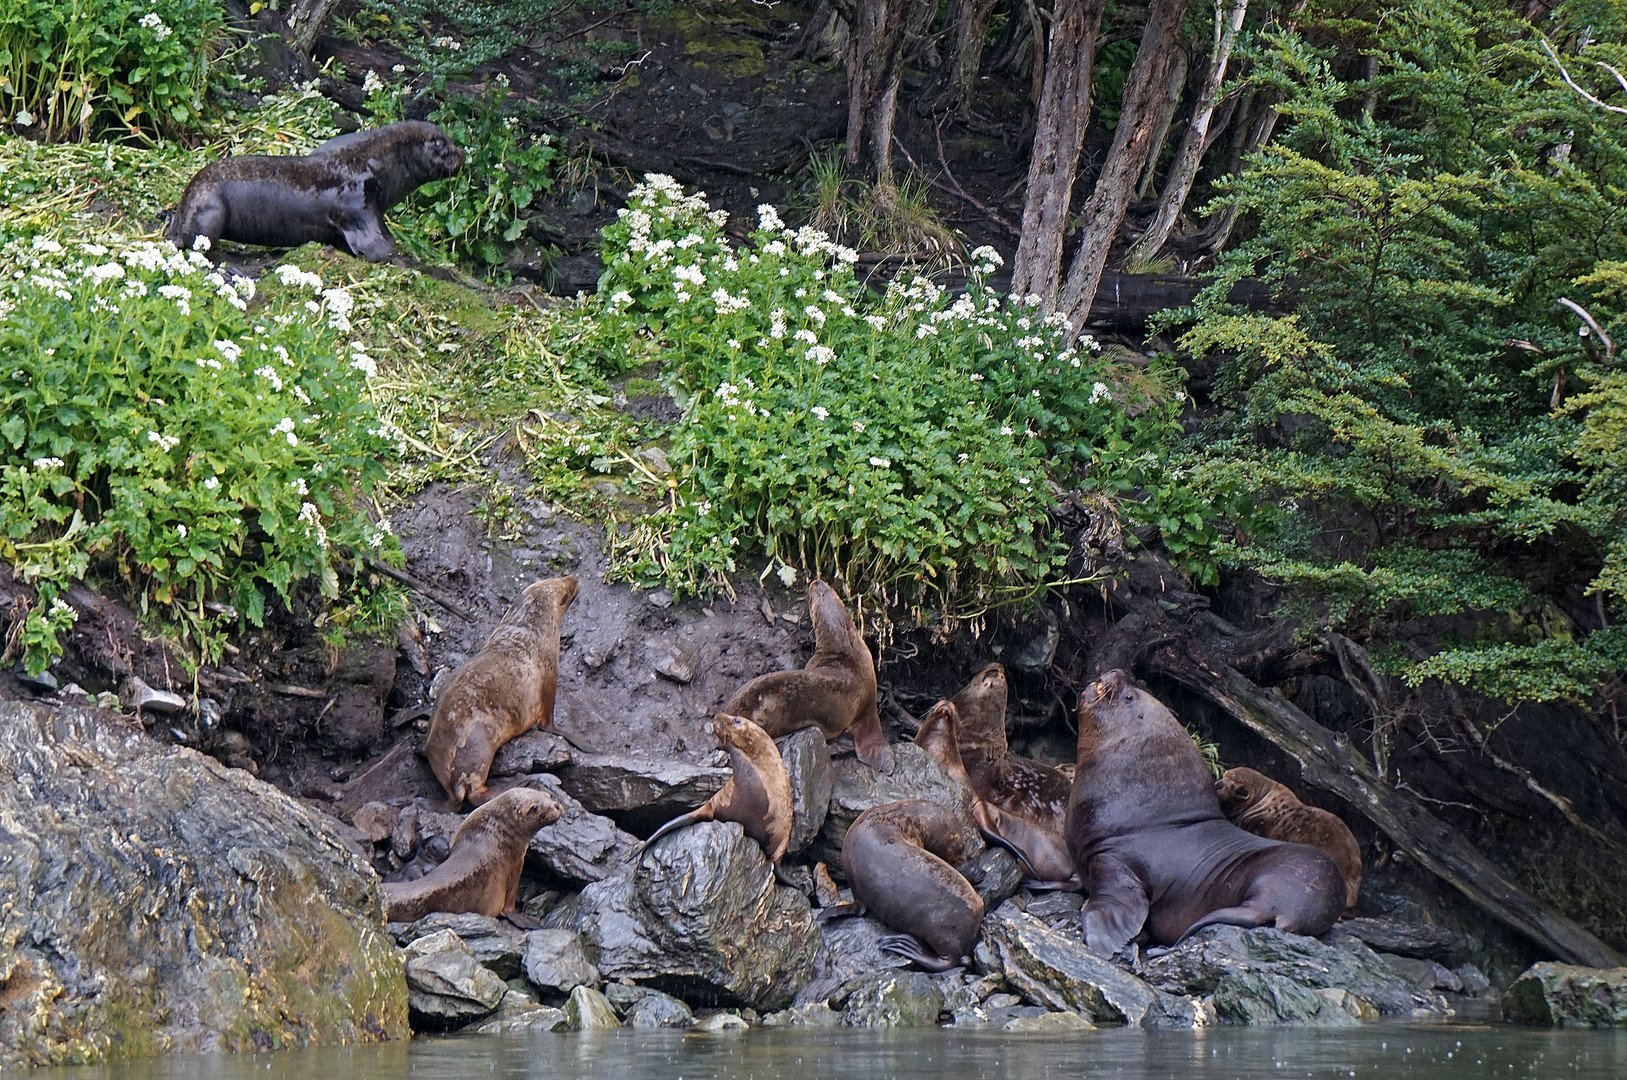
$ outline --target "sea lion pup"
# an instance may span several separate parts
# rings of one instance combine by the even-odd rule
[[[732,821],[741,824],[750,837],[758,842],[779,877],[779,865],[788,848],[793,821],[792,797],[789,777],[775,742],[759,725],[744,717],[719,713],[711,727],[729,757],[734,776],[703,805],[664,824],[643,843],[641,851],[669,832],[703,821]]]
[[[565,576],[536,581],[527,587],[476,655],[457,670],[436,703],[425,747],[426,757],[456,810],[466,801],[479,805],[492,795],[486,781],[495,753],[504,743],[532,729],[551,727],[556,694],[561,625],[564,613],[578,594],[577,579]]]
[[[980,896],[956,867],[967,861],[969,838],[950,810],[928,800],[908,799],[879,805],[863,812],[846,832],[840,861],[857,901],[889,927],[903,932],[880,939],[879,945],[929,971],[941,971],[965,963],[980,930],[985,907]]]
[[[773,672],[750,681],[736,693],[722,711],[752,719],[775,739],[805,727],[818,726],[829,740],[851,731],[859,760],[883,773],[891,773],[895,757],[882,732],[877,704],[877,684],[873,657],[836,592],[817,578],[809,585],[808,602],[815,638],[815,652],[802,670]]]
[[[222,239],[257,245],[291,247],[312,241],[329,244],[375,262],[392,256],[395,246],[382,216],[422,184],[454,175],[464,164],[464,152],[436,125],[422,121],[406,121],[331,138],[306,156],[245,155],[212,162],[196,173],[185,189],[165,233],[176,248],[192,249],[201,235],[210,246]]]
[[[563,809],[555,798],[545,791],[528,788],[512,788],[475,809],[456,831],[447,859],[419,879],[408,882],[385,882],[382,886],[388,922],[412,922],[431,912],[474,913],[496,917],[514,912],[519,882],[530,840],[539,829],[558,821]]]
[[[1356,909],[1363,870],[1360,846],[1350,829],[1338,816],[1326,810],[1305,804],[1286,786],[1252,769],[1232,768],[1216,782],[1216,792],[1223,811],[1236,825],[1253,834],[1275,840],[1312,846],[1327,852],[1339,866],[1345,885],[1345,911]]]
[[[1188,735],[1171,711],[1153,696],[1133,686],[1124,671],[1108,671],[1079,695],[1077,776],[1069,799],[1065,836],[1076,866],[1085,874],[1089,896],[1081,916],[1087,947],[1103,955],[1117,952],[1146,928],[1154,944],[1170,945],[1206,925],[1268,926],[1313,937],[1327,932],[1344,907],[1345,889],[1337,864],[1321,849],[1260,838],[1231,824],[1222,815],[1211,775]]]
[[[981,832],[990,841],[1004,847],[1015,855],[1033,879],[1027,886],[1078,890],[1081,883],[1060,830],[1046,827],[1016,814],[1009,814],[982,798],[974,788],[972,810]],[[957,745],[958,711],[952,701],[944,700],[934,705],[921,721],[914,742],[940,763],[951,776],[972,787]]]

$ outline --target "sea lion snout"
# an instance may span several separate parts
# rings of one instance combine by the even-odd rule
[[[1078,705],[1081,711],[1092,709],[1121,695],[1127,693],[1133,697],[1134,691],[1127,674],[1121,669],[1112,669],[1102,674],[1081,692]]]
[[[557,613],[562,613],[570,607],[578,594],[579,586],[578,580],[573,576],[565,576],[539,580],[527,586],[523,599],[528,607],[532,604],[551,601]]]

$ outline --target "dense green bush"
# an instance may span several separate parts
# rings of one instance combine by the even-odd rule
[[[384,556],[397,550],[386,523],[370,521],[359,498],[383,472],[381,457],[393,449],[367,391],[374,364],[365,350],[347,342],[351,296],[292,265],[278,267],[250,308],[253,284],[240,278],[228,283],[198,252],[179,253],[167,244],[64,245],[41,236],[10,241],[0,255],[16,272],[0,282],[0,556],[37,587],[40,601],[24,629],[27,664],[37,671],[60,649],[56,636],[72,618],[57,594],[92,570],[125,577],[142,607],[209,647],[219,645],[214,631],[234,614],[259,625],[271,594],[286,599],[296,584],[313,578],[329,598],[339,592],[335,552],[345,548]]]
[[[0,8],[0,119],[53,140],[76,134],[82,138],[105,126],[152,134],[172,133],[197,123],[209,72],[209,48],[224,24],[221,0],[7,0]]]

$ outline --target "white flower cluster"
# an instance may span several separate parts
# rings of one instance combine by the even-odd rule
[[[310,536],[314,535],[319,547],[326,548],[328,544],[326,529],[321,521],[319,509],[311,502],[303,502],[298,516],[298,520],[305,523],[305,535]]]
[[[139,20],[140,25],[152,30],[156,41],[161,42],[171,36],[173,30],[163,22],[162,18],[155,12],[150,12]]]
[[[180,437],[168,436],[156,431],[149,430],[146,437],[148,441],[157,445],[161,451],[166,453],[178,446],[180,442]]]
[[[750,308],[752,306],[749,298],[744,295],[736,297],[731,295],[726,288],[720,286],[710,295],[719,315],[726,315]]]

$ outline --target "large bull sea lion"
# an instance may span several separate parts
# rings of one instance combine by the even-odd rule
[[[561,622],[578,591],[577,579],[567,576],[541,580],[528,586],[475,656],[458,669],[436,703],[424,753],[456,809],[466,801],[479,805],[492,795],[486,783],[494,755],[504,743],[532,729],[551,727],[557,685]]]
[[[1327,852],[1339,866],[1345,885],[1345,911],[1356,909],[1363,870],[1360,846],[1350,829],[1338,816],[1326,810],[1305,804],[1286,786],[1253,769],[1233,767],[1216,782],[1216,792],[1223,811],[1231,821],[1248,832],[1270,839],[1313,846]]]
[[[1087,947],[1104,955],[1118,951],[1146,928],[1154,944],[1169,945],[1206,925],[1271,926],[1298,934],[1320,935],[1329,929],[1344,907],[1345,887],[1336,862],[1319,849],[1260,838],[1233,825],[1223,817],[1211,775],[1183,727],[1161,701],[1131,684],[1123,670],[1107,672],[1079,695],[1077,775],[1069,798],[1065,834],[1072,858],[1087,879],[1089,898],[1081,915]]]
[[[776,871],[788,848],[793,821],[793,807],[789,776],[775,742],[755,722],[740,716],[719,714],[711,728],[729,757],[734,776],[702,806],[665,823],[645,841],[644,847],[673,830],[707,820],[732,821],[741,824],[748,835],[758,842]]]
[[[891,773],[895,759],[882,731],[877,704],[877,684],[873,657],[837,594],[821,580],[816,579],[809,585],[808,602],[815,638],[815,652],[802,670],[774,672],[752,680],[739,690],[724,708],[723,712],[750,718],[775,739],[805,727],[818,726],[829,740],[851,731],[859,760],[884,773]]]

